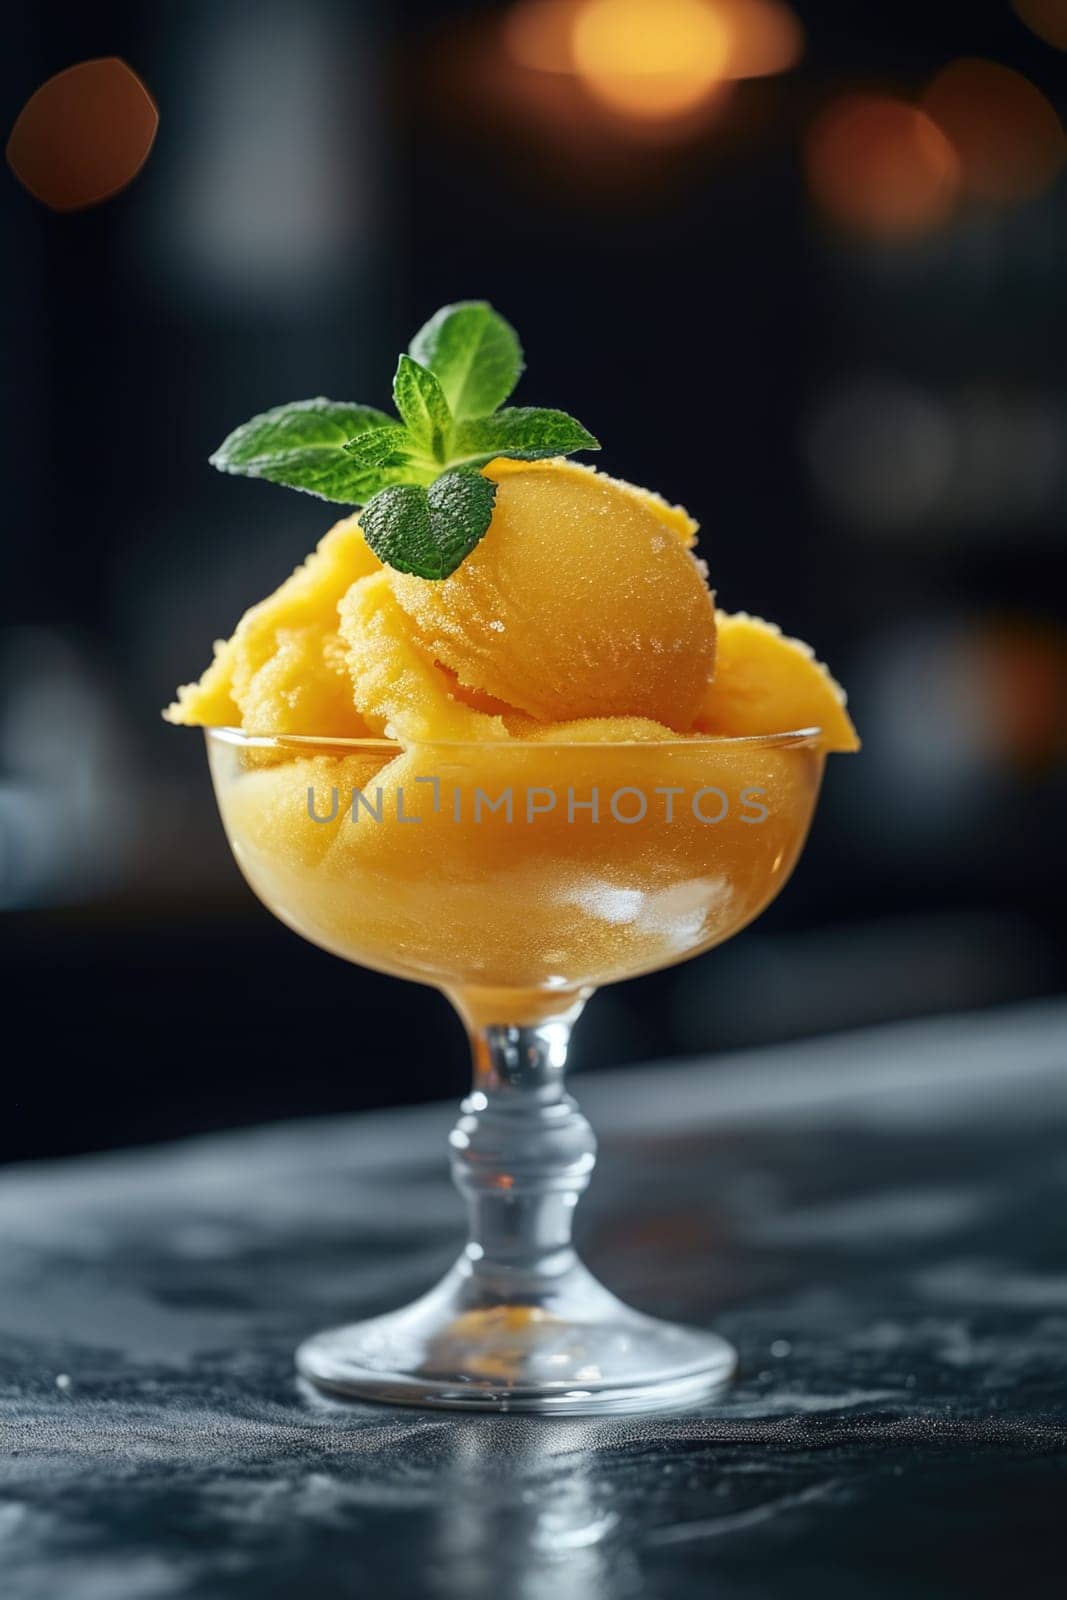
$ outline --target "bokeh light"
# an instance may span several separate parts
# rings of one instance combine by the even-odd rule
[[[980,200],[1003,203],[1030,198],[1049,186],[1067,158],[1067,141],[1058,114],[1042,93],[1024,76],[995,62],[974,58],[962,58],[950,64],[936,76],[923,98],[924,109],[955,147],[960,159],[962,187],[966,193]]]
[[[1046,42],[1061,50],[1067,50],[1067,0],[1012,0],[1013,8],[1022,21],[1036,34]]]
[[[804,30],[796,14],[780,0],[715,0],[716,9],[726,26],[729,37],[729,51],[724,75],[733,79],[745,79],[775,75],[789,70],[799,62],[804,52],[805,40]]]
[[[655,118],[676,116],[694,109],[723,81],[729,53],[729,34],[719,15],[701,0],[589,0],[575,18],[572,41],[576,71],[591,92],[611,107],[635,116]]]
[[[531,70],[564,74],[573,71],[572,36],[575,18],[581,8],[581,0],[520,0],[504,19],[504,42],[509,55],[519,65]]]
[[[151,151],[159,122],[157,107],[144,84],[126,63],[115,57],[83,61],[50,78],[35,91],[18,116],[6,146],[6,159],[16,177],[38,200],[55,211],[72,211],[92,206],[124,189],[139,172]]]
[[[528,70],[578,77],[598,102],[636,118],[667,119],[682,116],[708,100],[727,81],[778,74],[794,66],[804,52],[804,30],[785,0],[520,0],[504,20],[504,43],[511,60]]]
[[[1053,621],[1010,615],[990,623],[982,641],[984,671],[982,676],[993,734],[1004,758],[1022,771],[1041,769],[1067,756],[1067,736],[1062,711],[1067,688],[1067,632]]]
[[[836,223],[863,236],[889,239],[909,239],[929,231],[951,215],[959,184],[959,157],[946,135],[924,111],[889,96],[849,95],[830,106],[814,124],[806,144],[807,179],[818,203]]]

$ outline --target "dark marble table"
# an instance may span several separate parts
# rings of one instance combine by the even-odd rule
[[[293,1378],[291,1348],[309,1330],[408,1299],[443,1270],[459,1243],[459,1208],[444,1175],[449,1107],[288,1126],[0,1173],[0,1592],[6,1600],[144,1600],[405,1595],[417,1600],[616,1600],[620,1597],[892,1596],[1059,1595],[1065,1591],[1067,1496],[1067,1007],[1051,1005],[867,1032],[720,1060],[584,1079],[575,1086],[601,1137],[601,1161],[579,1225],[588,1261],[617,1291],[648,1309],[721,1328],[742,1350],[742,1377],[727,1399],[685,1415],[599,1420],[528,1419],[385,1409],[318,1398]]]

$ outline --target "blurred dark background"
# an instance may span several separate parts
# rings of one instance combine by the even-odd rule
[[[176,0],[77,7],[12,1],[0,71],[6,128],[46,78],[80,60],[115,55],[130,63],[160,108],[159,135],[142,171],[113,198],[83,211],[52,211],[2,173],[6,579],[0,604],[0,887],[8,1049],[0,1159],[37,1157],[264,1119],[459,1094],[467,1071],[461,1034],[439,996],[346,965],[296,939],[255,902],[231,862],[214,810],[200,737],[158,720],[176,684],[196,675],[245,606],[275,586],[334,519],[329,505],[212,473],[206,457],[237,421],[305,394],[386,403],[394,358],[422,319],[451,298],[488,297],[517,325],[529,353],[520,399],[566,404],[605,441],[601,464],[691,507],[723,606],[765,614],[816,645],[849,690],[865,753],[833,760],[813,837],[790,889],[750,932],[708,958],[600,994],[579,1029],[576,1056],[587,1067],[742,1046],[891,1018],[994,1005],[1064,988],[1067,371],[1067,8],[1062,1],[718,0],[746,78],[730,82],[701,29],[704,0],[647,0],[657,42],[647,76],[596,48],[641,24],[639,0],[588,19],[580,74],[568,53],[579,5],[398,5],[366,0]]]

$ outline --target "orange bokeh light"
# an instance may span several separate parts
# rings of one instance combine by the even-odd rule
[[[729,53],[729,33],[715,9],[699,0],[588,0],[575,17],[571,38],[575,70],[593,95],[613,108],[639,117],[660,118],[681,115],[699,105],[723,80]]]
[[[573,70],[572,37],[574,22],[582,0],[520,0],[504,20],[504,42],[509,55],[519,65],[532,70],[557,73],[569,73]]]
[[[1046,42],[1061,50],[1067,50],[1067,0],[1012,0],[1013,8],[1022,21],[1036,34]]]
[[[1040,769],[1067,754],[1062,708],[1067,679],[1067,634],[1059,625],[1031,617],[1007,617],[985,627],[979,645],[979,674],[991,730],[1005,756],[1022,769]]]
[[[1067,142],[1061,122],[1051,104],[1030,81],[1017,72],[993,62],[966,57],[950,64],[935,78],[923,98],[923,107],[956,148],[960,159],[962,185],[965,192],[981,200],[1002,203],[1030,198],[1049,186],[1067,159]]]
[[[735,80],[775,75],[789,70],[799,62],[804,52],[805,36],[801,23],[790,7],[779,0],[715,0],[715,7],[727,27],[730,43],[725,75]]]
[[[887,96],[850,95],[831,105],[816,122],[807,139],[806,158],[809,183],[817,202],[839,225],[869,237],[905,239],[922,235],[946,219],[952,210],[958,189],[959,160],[950,142],[927,114],[903,101]]]
[[[504,21],[504,43],[513,61],[530,70],[577,76],[593,97],[612,109],[640,119],[664,120],[682,116],[709,100],[727,81],[776,74],[792,68],[803,54],[804,32],[785,0],[521,0]]]
[[[125,188],[142,167],[154,143],[159,120],[157,108],[144,84],[127,64],[114,56],[81,62],[53,76],[37,89],[20,112],[7,143],[6,158],[17,179],[41,202],[55,211],[72,211],[94,205]]]

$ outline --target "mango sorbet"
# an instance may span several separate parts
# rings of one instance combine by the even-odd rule
[[[455,991],[494,991],[496,1020],[521,1020],[537,999],[608,983],[685,958],[722,941],[758,914],[787,880],[804,840],[819,787],[824,754],[804,741],[725,744],[677,737],[659,724],[607,718],[563,730],[543,728],[529,741],[460,745],[418,743],[402,754],[294,746],[286,763],[261,769],[240,746],[213,735],[209,748],[220,811],[242,870],[259,897],[301,935],[347,959]]]
[[[655,494],[565,458],[598,442],[565,412],[503,405],[522,368],[514,331],[480,302],[439,312],[400,359],[393,388],[399,422],[370,408],[316,399],[276,409],[234,431],[213,459],[223,470],[283,483],[363,508],[333,526],[301,568],[242,618],[201,679],[180,689],[168,719],[206,727],[219,805],[239,864],[261,899],[305,936],[350,959],[446,987],[471,1013],[474,992],[491,996],[495,1022],[531,1016],[545,1000],[675,961],[723,940],[763,909],[785,881],[805,840],[827,752],[858,747],[842,691],[806,646],[753,616],[717,612],[689,513]]]
[[[311,557],[274,594],[247,613],[198,684],[184,686],[167,714],[176,723],[240,726],[251,732],[362,736],[372,732],[401,739],[493,739],[525,734],[534,726],[583,718],[644,717],[680,733],[693,729],[714,671],[716,628],[714,605],[700,565],[688,549],[697,527],[685,512],[636,487],[562,460],[523,462],[499,459],[483,468],[497,489],[490,531],[459,568],[444,581],[431,581],[382,566],[363,539],[356,516],[331,528]]]
[[[630,738],[626,718],[646,719],[670,733],[767,734],[818,726],[825,750],[858,749],[843,692],[805,644],[746,614],[716,613],[702,570],[689,548],[697,527],[688,514],[644,490],[562,460],[528,463],[500,459],[483,469],[498,489],[490,532],[453,575],[436,583],[384,567],[366,544],[355,515],[331,527],[312,556],[271,596],[249,610],[198,683],[184,686],[166,715],[173,723],[240,727],[253,733],[467,740],[523,738],[582,719],[597,719],[597,739]]]
[[[688,512],[647,491],[565,459],[600,445],[578,419],[554,408],[508,404],[525,364],[516,332],[485,301],[443,307],[417,332],[395,367],[392,415],[354,403],[315,398],[268,410],[231,432],[211,460],[222,471],[282,484],[360,510],[334,526],[302,567],[240,621],[199,682],[185,686],[167,714],[173,722],[205,725],[213,786],[232,853],[252,890],[293,931],[346,960],[439,988],[471,1031],[476,1080],[450,1141],[453,1176],[472,1218],[468,1248],[438,1287],[401,1311],[313,1337],[297,1353],[300,1372],[333,1391],[392,1401],[524,1411],[647,1409],[707,1397],[729,1377],[735,1355],[722,1339],[632,1313],[588,1274],[571,1247],[570,1211],[588,1181],[596,1142],[563,1085],[569,1029],[594,989],[709,951],[756,918],[789,879],[811,824],[828,751],[857,747],[842,692],[806,646],[753,617],[717,612]]]
[[[681,536],[696,528],[685,515],[644,492],[585,467],[565,462],[525,463],[499,459],[483,470],[498,486],[490,532],[452,576],[439,583],[396,573],[390,584],[420,649],[453,671],[462,687],[481,691],[541,722],[624,715],[649,717],[682,732],[691,727],[714,667],[715,629],[712,601],[701,571]]]
[[[713,682],[708,685],[694,725],[700,732],[717,736],[763,734],[813,725],[819,727],[821,746],[828,751],[855,752],[860,742],[846,709],[846,695],[804,641],[786,638],[777,626],[743,612],[734,614],[718,612],[718,662]]]
[[[177,701],[163,714],[177,724],[238,726],[265,734],[311,732],[336,736],[365,737],[370,733],[353,700],[345,647],[339,633],[338,604],[353,582],[381,568],[363,537],[356,516],[351,516],[332,526],[309,558],[272,595],[247,611],[229,640],[216,642],[214,660],[198,682],[180,687]]]

